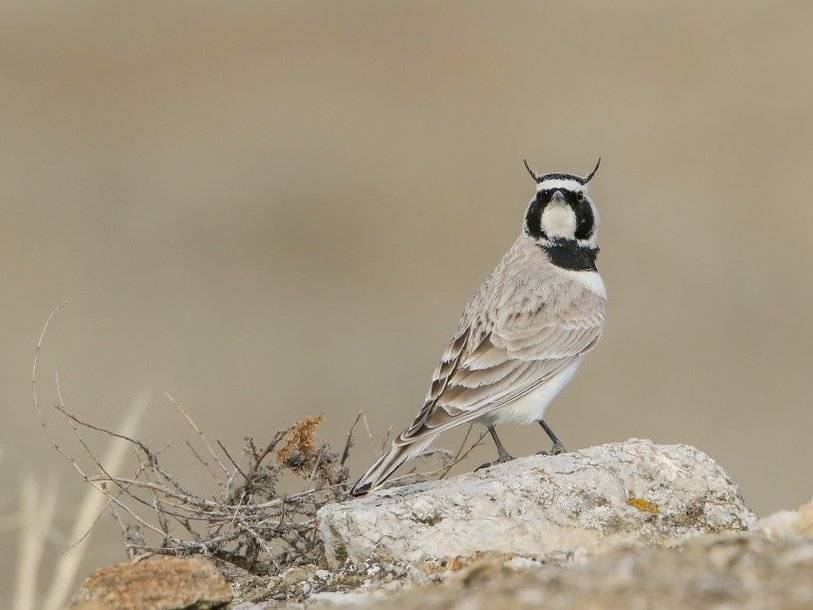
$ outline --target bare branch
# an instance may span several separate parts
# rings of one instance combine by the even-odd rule
[[[235,460],[234,460],[220,440],[216,440],[217,443],[220,448],[234,467],[236,471],[240,473],[248,483],[250,479],[242,470]]]
[[[169,401],[184,417],[189,424],[198,435],[206,447],[209,453],[227,477],[229,476],[228,470],[216,454],[206,435],[202,432],[194,421],[178,402],[174,398],[171,394],[165,391],[165,396]]]
[[[350,428],[348,432],[344,448],[341,455],[340,464],[343,466],[349,456],[351,449],[353,445],[353,432],[356,426],[363,415],[363,411],[360,411],[357,416]],[[365,422],[366,424],[366,417]]]

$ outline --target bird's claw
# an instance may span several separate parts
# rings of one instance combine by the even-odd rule
[[[515,458],[509,455],[507,456],[501,457],[494,461],[484,463],[477,467],[474,472],[476,472],[482,469],[488,468],[492,466],[507,462],[512,460]]]
[[[567,452],[567,450],[563,444],[559,443],[553,445],[550,450],[545,450],[537,452],[537,455],[541,455],[550,456],[562,454]]]

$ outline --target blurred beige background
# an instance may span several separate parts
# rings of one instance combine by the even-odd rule
[[[604,161],[592,190],[602,212],[600,266],[610,293],[609,326],[600,346],[548,414],[568,446],[578,447],[636,436],[698,445],[726,467],[759,513],[797,505],[813,495],[810,386],[813,328],[809,186],[813,157],[813,4],[596,2],[247,2],[31,3],[19,0],[0,4],[0,259],[2,263],[0,512],[13,515],[23,474],[62,478],[59,526],[66,532],[83,487],[65,462],[49,449],[31,411],[29,379],[33,343],[50,309],[66,296],[73,304],[56,321],[42,359],[45,405],[52,403],[51,381],[58,368],[72,408],[97,422],[113,426],[136,392],[149,386],[156,395],[140,433],[157,444],[186,435],[182,423],[159,397],[169,389],[215,437],[234,443],[249,432],[262,437],[300,415],[328,412],[327,437],[340,439],[357,410],[366,408],[375,430],[409,423],[464,302],[516,236],[532,185],[520,163],[526,155],[540,171],[588,171],[600,153]],[[93,536],[83,572],[121,557],[119,539],[106,522]],[[505,440],[517,455],[546,447],[541,430],[505,429]],[[13,575],[13,552],[0,558],[0,591]],[[372,451],[360,443],[352,462],[357,472],[366,466]],[[3,549],[17,545],[13,529],[0,534]],[[51,557],[66,545],[56,534],[45,552]]]

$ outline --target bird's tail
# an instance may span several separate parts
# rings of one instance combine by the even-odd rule
[[[434,437],[426,440],[406,445],[397,445],[393,443],[390,451],[377,460],[368,470],[354,485],[349,492],[353,496],[361,496],[383,485],[403,463],[419,454],[432,443]]]

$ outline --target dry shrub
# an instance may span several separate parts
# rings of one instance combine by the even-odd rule
[[[372,444],[376,444],[363,412],[357,415],[339,452],[317,436],[325,415],[306,418],[262,441],[246,436],[238,453],[216,440],[214,445],[189,414],[173,397],[166,393],[167,400],[188,424],[193,440],[185,440],[186,449],[213,481],[216,493],[201,491],[197,476],[191,482],[180,480],[162,460],[165,449],[156,450],[143,441],[82,420],[67,405],[57,376],[55,411],[68,423],[91,467],[84,466],[55,439],[41,410],[38,395],[37,360],[44,337],[58,307],[47,320],[36,348],[32,379],[35,410],[53,448],[66,459],[87,484],[107,498],[107,507],[122,529],[129,558],[150,554],[183,555],[201,554],[226,560],[255,574],[276,573],[289,566],[323,562],[323,550],[317,534],[316,511],[325,504],[346,499],[351,475],[346,464],[353,446],[353,432],[361,421]],[[131,446],[137,462],[130,477],[107,470],[87,436],[92,433],[124,441]],[[440,466],[429,472],[418,472],[416,467],[393,482],[444,476],[476,447],[484,436],[468,444],[470,428],[455,454],[442,450],[426,452],[425,456],[440,456]],[[282,479],[297,481],[298,489],[282,490]]]

